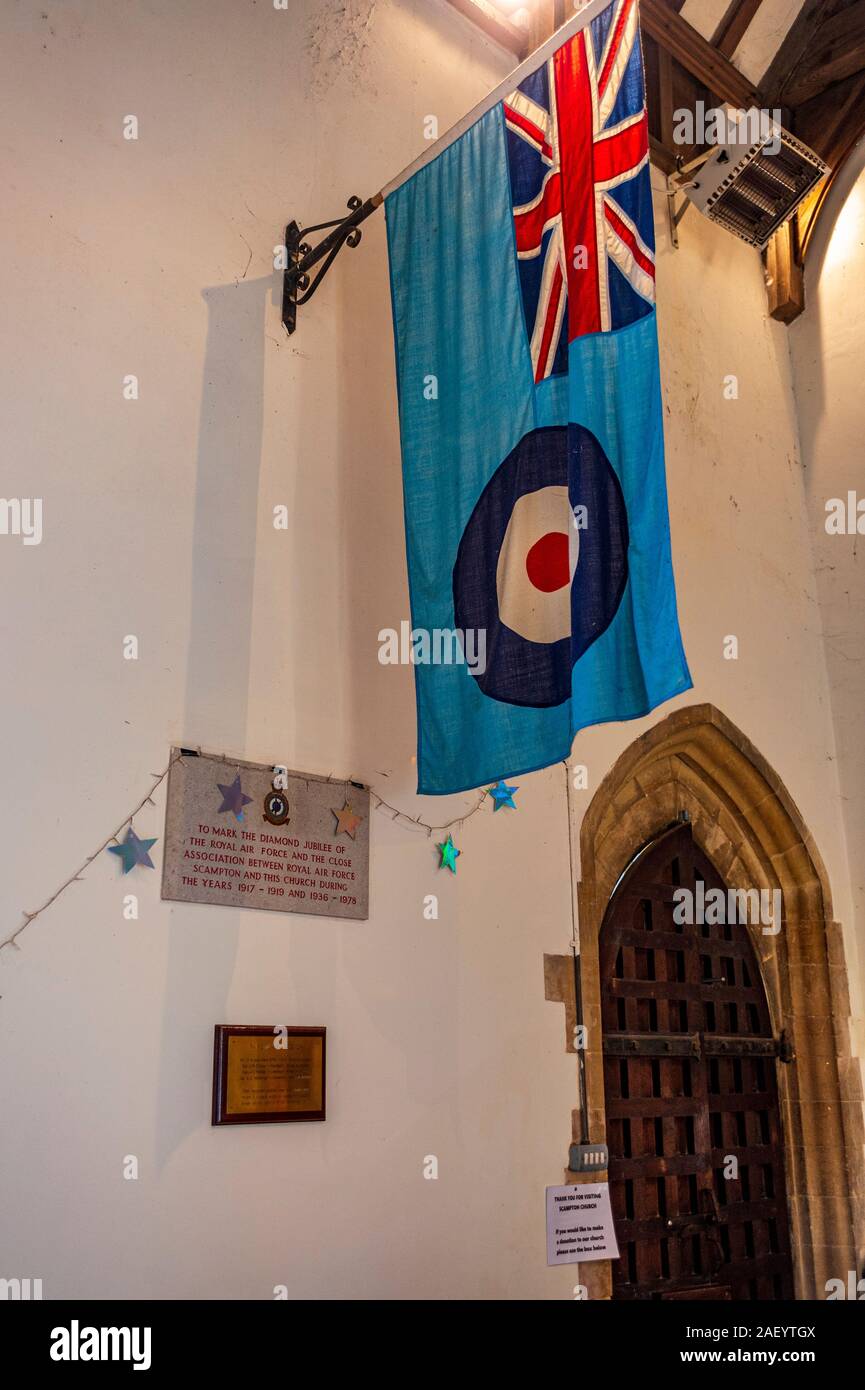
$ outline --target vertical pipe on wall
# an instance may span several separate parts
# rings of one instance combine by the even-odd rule
[[[582,1045],[582,1032],[583,1018],[579,937],[576,906],[576,890],[573,847],[572,792],[571,773],[567,762],[565,762],[567,823],[569,867],[569,888],[572,922],[572,939],[575,1027],[579,1031],[575,1049],[577,1058],[580,1125],[579,1143],[589,1144],[586,1077],[585,1070],[585,1049]]]

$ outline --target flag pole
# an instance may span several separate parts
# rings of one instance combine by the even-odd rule
[[[394,192],[416,173],[441,154],[474,124],[492,109],[553,54],[563,43],[590,23],[611,4],[613,0],[591,0],[583,5],[543,43],[506,76],[504,80],[423,153],[385,185],[378,196],[382,199]]]
[[[304,229],[292,221],[286,229],[285,243],[287,264],[285,268],[283,292],[283,323],[290,335],[296,329],[296,309],[311,298],[342,246],[356,247],[362,237],[360,225],[393,193],[424,167],[438,157],[552,55],[564,42],[583,29],[608,7],[612,0],[589,0],[520,64],[492,91],[418,157],[368,199],[352,198],[348,204],[350,212],[347,217]],[[312,247],[305,239],[310,233],[331,228],[321,242]],[[313,281],[308,272],[323,262]]]

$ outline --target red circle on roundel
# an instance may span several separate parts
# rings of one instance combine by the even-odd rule
[[[530,581],[535,588],[545,593],[553,592],[569,584],[570,580],[569,555],[569,538],[565,532],[549,532],[538,540],[531,548],[526,557],[526,570]]]

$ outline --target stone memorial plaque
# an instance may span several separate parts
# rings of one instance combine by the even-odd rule
[[[276,788],[273,767],[173,749],[168,784],[162,888],[162,899],[364,920],[368,918],[370,799],[367,787],[288,771]]]

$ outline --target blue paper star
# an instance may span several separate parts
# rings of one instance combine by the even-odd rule
[[[108,847],[109,851],[121,857],[123,864],[123,874],[127,873],[137,865],[151,868],[155,867],[148,852],[156,842],[156,838],[143,840],[138,837],[130,824],[124,843]]]
[[[437,847],[441,855],[440,868],[449,868],[452,873],[456,874],[456,860],[461,853],[453,843],[450,833],[445,842],[437,845]]]
[[[501,778],[496,786],[489,789],[489,794],[494,798],[494,812],[504,806],[516,809],[515,803],[513,799],[513,794],[519,789],[518,786],[507,786]]]
[[[251,802],[252,798],[243,793],[239,773],[231,785],[216,784],[223,797],[223,801],[219,809],[219,813],[228,811],[233,813],[238,821],[242,821],[244,817],[243,807]]]

